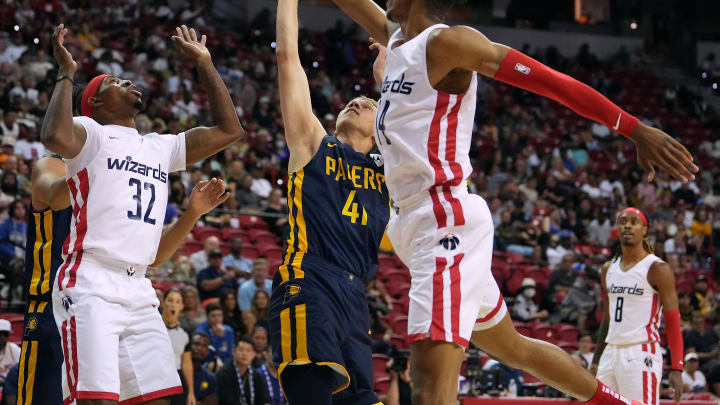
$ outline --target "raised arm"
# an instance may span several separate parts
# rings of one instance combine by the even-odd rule
[[[31,197],[33,209],[38,211],[50,208],[53,210],[61,210],[70,206],[70,194],[66,180],[66,172],[64,163],[60,159],[53,157],[45,157],[33,162],[31,176]]]
[[[298,21],[297,10],[298,0],[278,0],[278,6],[276,32],[276,50],[278,69],[280,101],[286,140],[290,153],[289,166],[288,170],[292,172],[301,168],[310,161],[317,151],[325,133],[325,129],[313,113],[311,104],[310,91],[307,76],[301,64],[298,49]]]
[[[210,127],[199,127],[186,131],[186,162],[190,164],[198,162],[223,150],[244,137],[245,133],[238,118],[236,110],[229,93],[219,74],[213,64],[209,50],[205,46],[207,36],[203,35],[199,41],[194,29],[189,29],[184,25],[176,28],[176,34],[170,38],[180,45],[182,53],[195,63],[200,79],[208,95],[211,119],[216,126]]]
[[[55,29],[52,35],[52,43],[54,56],[59,66],[58,75],[56,79],[56,84],[43,120],[40,139],[44,146],[65,158],[73,158],[81,151],[86,139],[86,132],[82,125],[73,123],[72,102],[73,82],[77,67],[77,63],[73,60],[72,56],[64,46],[64,38],[68,31],[64,24],[60,24]]]
[[[399,28],[399,26],[389,21],[386,16],[386,12],[372,0],[333,0],[338,7],[354,21],[362,27],[378,42],[383,45],[387,45],[392,30]]]
[[[188,208],[184,214],[171,226],[163,232],[159,245],[157,254],[155,260],[149,267],[156,267],[164,263],[174,254],[201,216],[207,213],[222,203],[229,197],[229,193],[225,193],[225,187],[223,181],[214,178],[209,181],[205,180],[198,183],[193,189],[189,199]]]
[[[428,44],[428,70],[431,83],[436,85],[455,69],[475,71],[489,77],[552,99],[566,106],[582,116],[603,124],[629,138],[636,144],[638,165],[649,172],[648,181],[654,179],[655,173],[653,165],[657,165],[677,180],[686,183],[694,179],[694,173],[700,169],[693,163],[693,158],[686,148],[663,131],[646,125],[614,104],[594,89],[566,75],[556,71],[529,57],[509,47],[489,41],[483,34],[469,27],[455,26],[451,28],[438,30],[431,37]]]

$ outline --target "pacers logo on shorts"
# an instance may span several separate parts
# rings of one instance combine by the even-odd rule
[[[298,285],[294,284],[291,284],[286,286],[286,290],[284,296],[283,303],[286,304],[300,293],[301,289],[302,288]]]
[[[440,240],[439,244],[443,246],[445,249],[450,250],[455,250],[460,243],[459,239],[456,235],[452,234],[449,234]]]
[[[31,317],[28,322],[24,332],[24,336],[29,336],[30,332],[36,330],[38,326],[38,322],[37,318],[33,317]]]

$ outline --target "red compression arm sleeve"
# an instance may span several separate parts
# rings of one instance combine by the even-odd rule
[[[666,332],[671,356],[671,368],[674,370],[683,371],[683,358],[684,354],[683,345],[683,340],[681,328],[681,322],[679,310],[675,308],[675,310],[666,311],[664,314],[666,328]]]
[[[495,79],[552,99],[568,107],[582,116],[603,124],[628,138],[638,122],[637,118],[627,113],[591,87],[546,66],[530,57],[515,50],[511,49],[503,60],[499,69],[495,75]]]

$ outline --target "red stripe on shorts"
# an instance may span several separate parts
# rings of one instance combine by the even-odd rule
[[[478,318],[475,323],[483,323],[488,321],[492,319],[499,311],[503,303],[503,298],[502,294],[500,294],[498,302],[496,306],[489,314],[482,318]]]
[[[76,276],[77,270],[82,260],[83,252],[82,250],[73,254],[75,260],[72,266],[69,271],[69,280],[67,284],[68,289],[75,286],[76,282]]]
[[[651,329],[651,327],[654,321],[656,311],[657,299],[657,294],[653,294],[653,299],[651,307],[650,319],[646,326],[646,329],[647,337],[649,341],[653,341],[654,339],[654,335]]]
[[[447,111],[450,95],[439,92],[437,98],[435,112],[431,124],[428,142],[428,159],[435,172],[435,185],[443,184],[447,179],[440,160],[439,157],[439,148],[442,118]]]
[[[446,340],[444,324],[444,291],[443,272],[447,265],[447,259],[440,257],[436,257],[436,270],[433,276],[433,294],[432,319],[430,329],[430,337],[434,340]]]
[[[643,371],[642,375],[643,379],[643,403],[646,404],[648,403],[648,379],[647,372]]]
[[[461,279],[459,268],[460,263],[465,255],[463,254],[459,254],[454,257],[453,265],[450,268],[450,282],[451,304],[451,322],[453,341],[460,339],[460,335],[459,326],[460,320],[461,300],[462,298],[460,285]]]
[[[77,393],[78,379],[78,369],[77,342],[76,325],[75,316],[70,318],[71,347],[72,349],[72,356],[73,360],[72,367],[74,378],[73,393]]]
[[[433,204],[433,210],[436,220],[438,224],[438,229],[443,228],[447,226],[447,216],[444,208],[440,201],[438,193],[434,186],[429,191]]]
[[[73,389],[74,386],[72,378],[71,365],[71,360],[72,358],[69,352],[68,333],[69,335],[68,326],[68,321],[64,320],[62,326],[62,341],[66,376],[66,382],[68,386],[69,390],[69,396],[68,398],[71,402],[75,397],[75,393]]]
[[[82,251],[84,238],[87,232],[87,200],[89,192],[89,182],[87,169],[84,169],[78,173],[79,185],[79,189],[82,199],[82,207],[78,208],[80,209],[76,224],[76,238],[73,251]]]
[[[453,196],[449,188],[450,186],[446,183],[443,187],[443,194],[445,198],[451,205],[453,213],[454,221],[455,226],[461,226],[465,224],[465,220],[463,211],[462,206],[459,200]]]
[[[656,405],[657,399],[657,389],[658,383],[657,378],[655,373],[650,373],[652,377],[652,393],[651,404]]]

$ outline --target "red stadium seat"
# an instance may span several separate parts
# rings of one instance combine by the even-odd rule
[[[216,236],[218,239],[223,240],[223,236],[222,232],[217,228],[212,227],[208,226],[201,226],[199,227],[195,227],[192,232],[195,239],[202,242],[206,239],[211,236]]]
[[[9,340],[16,343],[22,341],[24,330],[24,314],[20,313],[3,313],[5,314],[0,314],[0,318],[7,320],[10,322],[12,330]]]
[[[388,376],[384,376],[382,377],[378,377],[374,378],[374,390],[376,394],[380,395],[384,395],[388,393],[391,378]]]
[[[391,326],[393,333],[399,336],[406,336],[408,328],[408,316],[398,316],[391,321]]]
[[[267,237],[271,237],[273,238],[273,242],[276,243],[276,238],[275,234],[267,230],[255,228],[251,229],[250,228],[247,232],[250,239],[253,243],[257,244],[257,243],[260,238]]]
[[[379,255],[378,260],[378,267],[387,268],[396,268],[396,263],[394,258],[392,257],[380,257]]]
[[[250,241],[247,232],[243,230],[229,227],[225,227],[221,229],[221,231],[223,240],[230,242],[233,238],[238,237],[244,240],[242,242]]]
[[[376,379],[387,376],[389,375],[387,369],[387,364],[390,359],[390,357],[386,355],[382,354],[372,354],[373,366],[374,378]]]
[[[407,336],[403,335],[404,336],[392,335],[390,341],[397,349],[407,349],[409,346],[407,339]]]
[[[403,284],[410,283],[411,279],[409,272],[405,270],[399,269],[394,269],[384,273],[384,282],[387,284]]]
[[[411,287],[409,283],[402,284],[394,284],[386,285],[387,290],[389,294],[393,297],[398,298],[403,296],[407,296],[409,292]]]
[[[242,251],[242,256],[249,259],[254,260],[260,257],[260,253],[258,249],[254,246],[252,246],[244,245]]]
[[[564,341],[562,341],[557,343],[557,346],[569,353],[574,352],[578,350],[578,346],[577,343]]]
[[[531,327],[527,324],[520,322],[513,322],[513,324],[518,333],[519,333],[524,336],[528,337],[532,337],[532,331]]]
[[[262,229],[267,230],[268,228],[267,223],[261,217],[254,215],[239,215],[238,218],[240,222],[241,227],[247,229]]]
[[[550,342],[553,342],[557,340],[556,333],[554,329],[551,325],[543,323],[539,323],[534,326],[532,332],[532,336],[537,339]]]
[[[282,248],[275,245],[259,245],[257,246],[259,253],[260,257],[265,257],[269,262],[273,262],[282,261],[285,250]]]
[[[562,341],[571,342],[577,342],[579,337],[579,331],[578,327],[568,324],[560,323],[555,325],[555,330],[557,338]]]
[[[189,241],[184,242],[183,254],[187,256],[188,256],[194,253],[203,249],[203,243],[199,241],[193,240]]]

